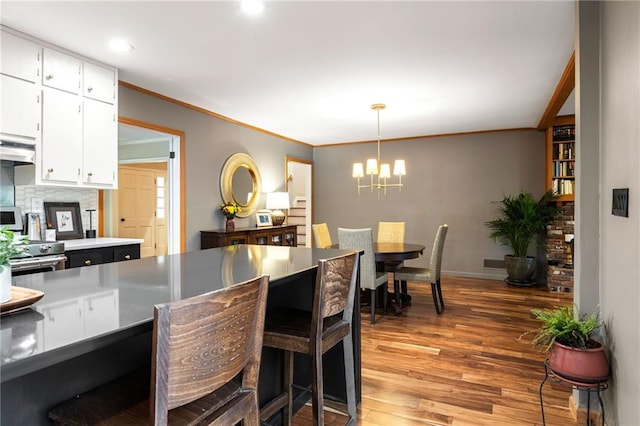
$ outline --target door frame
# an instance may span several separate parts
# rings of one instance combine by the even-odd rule
[[[186,142],[185,133],[186,132],[122,116],[118,116],[118,123],[151,130],[172,136],[172,150],[175,154],[175,159],[168,162],[168,175],[170,207],[168,249],[169,254],[186,252],[186,220],[185,216],[186,208],[185,149]],[[104,190],[100,190],[98,194],[98,235],[104,236],[105,200]],[[143,158],[138,162],[144,162]]]
[[[296,158],[297,157],[285,156],[285,190],[289,193],[289,183],[294,177],[290,170],[290,163],[296,163],[303,166],[304,174],[303,178],[305,182],[305,189],[306,205],[305,214],[306,238],[305,247],[311,247],[311,225],[313,222],[313,210],[314,204],[313,193],[314,195],[313,186],[313,161]]]

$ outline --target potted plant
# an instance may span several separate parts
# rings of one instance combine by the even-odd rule
[[[511,248],[513,252],[511,255],[505,255],[505,265],[508,275],[508,282],[518,285],[528,285],[533,284],[532,277],[536,269],[536,259],[532,256],[527,256],[530,246],[534,241],[539,242],[543,241],[546,228],[558,215],[558,209],[554,202],[556,198],[552,190],[548,190],[538,201],[528,191],[523,191],[516,195],[505,195],[499,203],[498,214],[496,218],[485,223],[491,231],[489,237],[494,241]]]
[[[9,259],[25,254],[18,246],[25,243],[25,238],[15,238],[14,233],[5,226],[5,227],[0,228],[0,303],[3,303],[11,299],[11,269]]]
[[[591,383],[605,381],[609,376],[609,366],[605,352],[605,345],[592,336],[603,324],[598,313],[586,314],[577,314],[572,306],[563,306],[552,309],[532,309],[532,314],[543,323],[539,328],[523,334],[536,333],[531,343],[549,354],[549,366],[557,374],[571,380],[583,383]]]

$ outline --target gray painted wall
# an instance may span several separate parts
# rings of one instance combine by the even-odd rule
[[[351,176],[353,162],[376,156],[376,143],[315,148],[314,184],[315,198],[314,221],[328,223],[333,242],[337,242],[337,227],[372,227],[376,233],[378,221],[406,221],[406,241],[420,243],[428,247],[425,255],[406,264],[426,266],[437,226],[443,223],[450,225],[443,256],[443,271],[449,274],[480,277],[505,278],[504,269],[483,268],[483,259],[502,259],[507,250],[488,240],[488,230],[484,223],[492,217],[495,211],[494,201],[500,200],[504,194],[512,194],[524,189],[539,197],[545,191],[544,133],[536,131],[509,131],[389,142],[381,144],[381,160],[391,162],[398,157],[406,160],[407,170],[402,191],[389,189],[386,196],[364,190],[357,196],[356,181]]]
[[[608,424],[617,424],[623,426],[640,425],[640,299],[640,221],[638,217],[638,201],[640,197],[640,26],[640,2],[607,2],[600,2],[600,155],[599,288],[599,303],[603,318],[607,324],[608,344],[612,350],[613,386],[609,391],[605,392]],[[612,188],[629,188],[629,217],[625,218],[611,215]],[[580,38],[593,29],[585,27],[579,34]],[[580,2],[580,7],[594,7]],[[589,47],[597,51],[598,45]]]
[[[284,189],[285,158],[287,155],[312,161],[313,149],[301,144],[294,143],[240,126],[124,87],[119,87],[119,115],[141,121],[185,132],[186,192],[186,247],[188,252],[200,249],[199,231],[224,228],[223,217],[217,208],[222,202],[219,186],[220,172],[225,161],[229,156],[237,152],[245,152],[253,157],[261,173],[264,193]],[[238,218],[236,227],[255,226],[255,217]],[[264,208],[264,195],[258,208]]]

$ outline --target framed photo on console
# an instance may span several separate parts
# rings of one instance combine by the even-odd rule
[[[258,210],[256,213],[256,217],[257,227],[261,227],[272,226],[271,214],[269,210]]]
[[[82,219],[81,219],[79,202],[46,202],[45,200],[44,204],[47,226],[51,225],[56,231],[56,236],[57,240],[61,240],[80,239],[84,238],[83,234]]]

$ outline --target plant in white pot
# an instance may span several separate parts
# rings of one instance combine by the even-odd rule
[[[2,227],[0,230],[0,303],[3,303],[11,299],[11,268],[9,263],[9,259],[25,254],[18,246],[25,243],[25,238],[15,238],[14,233],[6,227]]]
[[[568,379],[584,383],[591,383],[604,381],[608,378],[610,371],[605,351],[605,345],[594,337],[595,332],[603,325],[598,313],[586,314],[578,314],[572,306],[565,306],[552,309],[532,309],[532,314],[543,323],[540,327],[524,334],[535,333],[532,344],[549,353],[549,366],[556,373]]]
[[[505,256],[505,266],[508,276],[508,282],[517,285],[533,285],[532,277],[536,269],[536,258],[528,255],[530,245],[535,242],[542,243],[547,226],[554,221],[560,211],[554,202],[556,197],[550,189],[538,201],[528,191],[523,191],[516,195],[505,195],[499,203],[497,218],[486,222],[486,226],[491,230],[489,237],[494,241],[511,248],[513,253]]]

